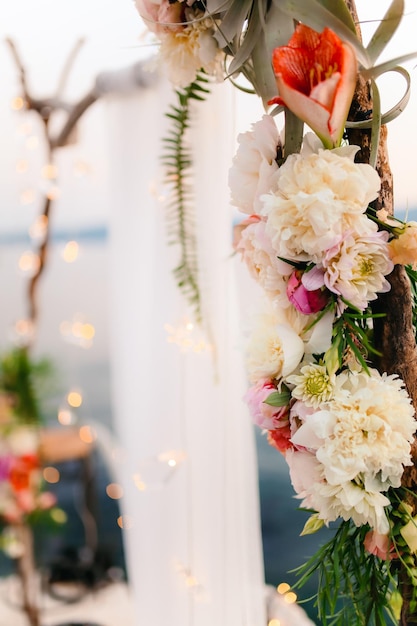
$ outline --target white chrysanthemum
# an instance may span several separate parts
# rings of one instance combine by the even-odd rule
[[[377,294],[389,291],[390,285],[385,276],[391,273],[394,267],[388,252],[388,234],[384,232],[377,232],[366,235],[360,235],[351,232],[345,235],[339,245],[327,251],[322,261],[322,265],[325,270],[324,281],[329,290],[339,295],[361,310],[365,309],[369,302],[377,298]],[[370,220],[363,215],[363,220],[365,227]]]
[[[271,313],[259,316],[257,325],[253,331],[247,347],[247,368],[249,377],[252,383],[256,383],[261,380],[269,380],[288,375],[297,367],[304,354],[304,344],[302,340],[289,324],[279,323],[277,316]]]
[[[337,485],[329,485],[324,476],[324,468],[313,453],[307,451],[290,449],[286,453],[286,460],[289,466],[291,481],[298,498],[302,500],[301,507],[317,511],[319,520],[321,519],[327,524],[341,518],[346,521],[350,519],[358,526],[368,524],[373,528],[384,534],[389,531],[389,525],[385,509],[391,502],[382,492],[369,489],[364,489],[363,485],[350,481]]]
[[[169,80],[177,86],[186,87],[195,80],[197,72],[202,69],[207,73],[219,80],[223,77],[222,65],[224,54],[218,47],[214,35],[212,19],[196,21],[177,32],[172,32],[161,34],[160,58],[162,63],[167,69]]]
[[[246,214],[259,213],[262,205],[259,197],[269,192],[275,190],[278,168],[276,161],[278,147],[280,140],[278,129],[272,116],[264,115],[261,120],[252,125],[252,130],[238,135],[239,147],[233,160],[233,164],[229,172],[229,185],[231,193],[231,203]]]
[[[326,522],[335,520],[339,515],[345,519],[352,518],[357,525],[368,523],[380,532],[387,522],[383,509],[389,502],[382,493],[392,487],[400,487],[404,467],[411,464],[410,449],[416,427],[413,407],[401,380],[393,375],[380,374],[373,369],[370,376],[363,372],[355,373],[344,372],[337,376],[332,399],[323,405],[324,409],[305,415],[303,423],[291,439],[294,445],[304,447],[315,456],[317,462],[316,473],[320,473],[320,478],[310,482],[304,492],[299,494]],[[297,477],[292,484],[297,485]]]
[[[318,517],[328,523],[340,517],[346,521],[352,519],[356,526],[361,526],[367,524],[382,534],[388,533],[390,528],[385,508],[391,503],[384,494],[378,491],[368,491],[361,485],[349,482],[334,486],[324,482],[316,482],[309,502],[320,511]]]
[[[286,381],[295,386],[291,393],[293,397],[301,401],[308,407],[318,408],[322,404],[330,400],[332,396],[334,387],[334,377],[330,377],[325,366],[315,363],[304,365],[301,369],[299,374],[292,375],[287,377]]]
[[[290,155],[285,163],[279,170],[277,191],[263,196],[263,207],[262,212],[267,218],[267,228],[277,255],[292,260],[320,262],[325,251],[338,244],[347,230],[356,230],[355,223],[361,218],[369,203],[377,196],[380,185],[379,176],[371,166],[366,164],[357,164],[353,162],[355,150],[349,147],[336,150],[319,150],[318,154],[312,153]],[[366,234],[376,231],[376,227],[369,219],[365,224],[361,219],[361,230]]]
[[[235,249],[240,252],[248,267],[250,273],[265,291],[269,297],[273,299],[275,304],[282,307],[289,307],[290,303],[286,295],[287,277],[293,272],[293,267],[279,260],[274,253],[269,237],[265,232],[265,222],[261,221],[257,221],[246,226],[242,232],[240,240]]]

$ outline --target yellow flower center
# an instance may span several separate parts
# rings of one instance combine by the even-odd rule
[[[371,258],[363,258],[360,263],[359,266],[359,272],[361,276],[368,276],[372,274],[374,270],[374,264]]]

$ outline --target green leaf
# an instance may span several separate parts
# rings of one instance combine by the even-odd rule
[[[356,36],[356,29],[354,21],[347,7],[345,0],[319,0],[320,3],[329,11],[342,22],[351,29]]]
[[[385,67],[385,72],[390,71],[401,74],[406,79],[406,90],[400,101],[385,113],[381,114],[381,124],[387,124],[398,117],[405,109],[409,101],[411,93],[411,79],[407,70],[399,66],[395,67],[386,68],[386,64],[384,64],[378,68],[374,68],[375,70],[380,68]],[[346,122],[346,127],[351,128],[372,128],[373,119],[372,117],[367,120],[356,122]],[[375,78],[383,73],[378,71],[379,72],[373,75],[371,71],[366,73],[367,78]],[[388,65],[390,65],[389,61]]]
[[[277,407],[282,407],[287,406],[290,400],[291,396],[290,391],[286,389],[285,391],[280,392],[276,391],[271,393],[264,401],[264,403],[270,406]]]
[[[318,514],[316,513],[311,515],[305,524],[301,533],[300,532],[300,536],[303,536],[316,533],[324,526],[324,521],[318,518]]]
[[[396,31],[400,23],[404,13],[404,0],[393,0],[390,6],[384,16],[366,48],[372,65],[380,55]]]
[[[373,168],[376,168],[380,138],[381,124],[381,103],[379,91],[375,81],[372,78],[371,82],[373,111],[372,116],[371,139],[371,149],[369,163]]]
[[[294,153],[299,153],[302,145],[304,123],[288,109],[285,109],[285,133],[284,154],[285,158]]]

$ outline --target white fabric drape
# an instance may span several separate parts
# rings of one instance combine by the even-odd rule
[[[162,80],[159,85],[133,96],[108,101],[108,126],[111,134],[110,159],[112,207],[110,247],[111,252],[110,273],[113,390],[115,422],[123,453],[125,543],[130,580],[135,598],[137,626],[262,626],[266,624],[257,478],[252,427],[242,399],[245,387],[238,314],[234,288],[234,262],[231,253],[231,224],[227,176],[235,145],[233,92],[227,85],[214,86],[212,95],[195,109],[191,139],[194,149],[195,169],[194,183],[205,320],[209,321],[215,352],[186,350],[173,343],[174,330],[181,328],[187,309],[172,276],[178,249],[168,246],[163,204],[159,197],[161,139],[167,126],[165,113],[172,91]]]

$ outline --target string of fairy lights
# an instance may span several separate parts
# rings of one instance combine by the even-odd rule
[[[148,458],[139,460],[131,479],[138,493],[146,493],[166,486],[180,466],[188,459],[185,450],[166,450]],[[57,422],[63,428],[76,428],[80,441],[90,446],[101,445],[100,435],[94,425],[82,422],[80,415],[84,400],[83,390],[72,388],[66,394],[57,412]],[[19,199],[21,207],[34,207],[41,197],[46,198],[52,203],[60,197],[61,191],[58,184],[59,172],[53,160],[53,154],[48,154],[48,162],[41,167],[39,181],[29,185],[22,181]],[[181,352],[191,351],[195,353],[211,352],[212,347],[199,327],[188,315],[174,323],[165,323],[164,328],[167,343],[176,345]],[[30,279],[39,272],[41,260],[37,251],[48,236],[49,218],[43,214],[36,216],[27,233],[35,249],[25,249],[18,258],[18,269],[23,278]],[[28,178],[32,171],[33,162],[39,161],[42,142],[36,133],[30,120],[20,119],[17,132],[22,141],[25,154],[16,160],[15,171],[19,177]],[[76,313],[69,319],[61,321],[59,331],[63,340],[84,349],[93,348],[96,331],[94,324],[81,313]],[[204,586],[189,566],[177,561],[173,566],[183,584],[197,601],[205,602]],[[28,317],[19,319],[14,323],[13,334],[14,340],[21,345],[29,345],[32,341],[36,330],[34,320]],[[61,259],[68,264],[75,264],[80,255],[80,244],[75,240],[67,240],[61,250]],[[121,501],[127,492],[121,483],[112,479],[104,488],[109,499]],[[297,597],[288,584],[283,582],[276,589],[277,597],[288,605],[296,603]],[[58,468],[51,463],[43,467],[43,477],[46,483],[57,484],[61,478]],[[89,176],[93,170],[92,166],[80,158],[73,163],[73,176]],[[135,518],[127,512],[117,516],[116,523],[125,532],[135,527]],[[26,100],[19,96],[12,100],[11,107],[17,113],[24,114],[27,108]],[[109,451],[111,462],[116,466],[120,455],[119,448],[115,445]],[[268,622],[268,626],[289,626],[289,622],[273,616]]]

